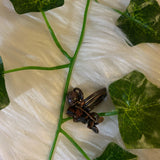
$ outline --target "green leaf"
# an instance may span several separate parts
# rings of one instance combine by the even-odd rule
[[[119,127],[122,138],[127,148],[160,148],[160,88],[159,88],[147,80],[145,76],[141,73],[137,71],[133,71],[127,75],[122,78],[112,83],[109,87],[109,92],[113,102],[118,110],[120,111],[118,115]]]
[[[118,12],[121,14],[122,14],[118,20],[117,21],[117,25],[126,35],[133,45],[134,45],[145,42],[154,43],[160,43],[160,7],[157,2],[156,0],[131,0],[130,3],[125,12],[116,11]]]
[[[31,12],[35,12],[46,11],[51,9],[56,8],[63,5],[64,4],[64,0],[10,0],[12,3],[17,13],[20,14]]]
[[[127,151],[126,151],[122,148],[116,144],[112,142],[107,146],[107,147],[100,157],[99,157],[94,160],[136,160],[137,158],[137,156]]]
[[[4,70],[3,63],[1,57],[0,58],[0,110],[7,106],[9,103],[10,102],[9,99],[6,89],[5,84],[4,75],[3,74]]]

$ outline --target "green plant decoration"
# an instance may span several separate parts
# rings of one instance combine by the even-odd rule
[[[118,145],[112,142],[110,143],[109,143],[107,147],[100,157],[99,157],[94,160],[137,160],[137,156],[127,151],[126,151]]]
[[[159,88],[146,79],[146,77],[141,73],[137,71],[134,71],[120,79],[112,83],[109,87],[109,92],[114,104],[115,104],[117,110],[119,110],[118,119],[121,136],[127,148],[160,148],[160,88]]]
[[[120,12],[122,11],[114,10],[121,14],[120,18],[117,21],[117,26],[125,33],[127,37],[133,45],[136,45],[140,43],[146,43],[144,42],[155,43],[160,43],[160,14],[159,16],[160,11],[160,7],[157,1],[155,0],[131,0],[129,5],[125,11],[126,12]]]
[[[55,8],[62,6],[64,4],[64,0],[10,0],[12,3],[14,7],[16,12],[19,14],[21,14],[31,12],[36,12],[45,11]]]
[[[5,85],[4,74],[3,76],[4,69],[2,59],[0,56],[0,110],[6,107],[10,102],[6,89]]]

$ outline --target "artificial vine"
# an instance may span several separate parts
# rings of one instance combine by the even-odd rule
[[[144,75],[137,71],[134,71],[129,74],[121,79],[113,83],[109,87],[109,92],[114,103],[117,109],[110,112],[98,113],[99,116],[107,116],[118,115],[119,125],[120,131],[123,139],[125,143],[126,147],[134,148],[138,148],[140,146],[143,148],[147,147],[143,144],[138,141],[144,136],[146,139],[146,143],[150,145],[158,148],[160,147],[160,143],[157,142],[160,138],[154,137],[152,135],[155,130],[158,137],[160,133],[160,129],[158,125],[148,128],[143,126],[144,120],[150,123],[150,125],[155,124],[154,119],[150,118],[149,121],[145,113],[150,114],[156,116],[154,111],[159,112],[160,108],[159,102],[160,98],[159,97],[160,89],[151,83],[146,79]],[[10,0],[13,4],[17,13],[21,14],[23,13],[39,11],[42,15],[48,28],[53,40],[63,55],[67,58],[69,62],[68,64],[50,67],[32,66],[17,68],[5,71],[3,67],[3,63],[1,60],[0,67],[0,82],[1,86],[0,91],[3,92],[0,109],[3,109],[7,104],[8,106],[9,101],[5,87],[4,79],[4,75],[8,73],[20,71],[25,70],[56,70],[66,68],[68,68],[68,71],[62,98],[58,123],[55,135],[48,159],[51,160],[55,149],[59,134],[63,134],[77,149],[87,160],[92,160],[87,154],[77,143],[62,127],[63,124],[73,118],[64,118],[63,115],[66,98],[72,74],[80,48],[82,44],[85,32],[87,17],[91,0],[87,0],[84,12],[83,21],[80,37],[75,51],[73,56],[71,58],[70,54],[65,51],[58,40],[46,16],[45,11],[54,8],[62,6],[65,2],[62,0],[58,1],[52,0],[47,2],[43,1],[28,0],[27,2],[20,4],[21,0]],[[114,9],[113,10],[119,13],[121,16],[118,20],[118,25],[128,36],[133,45],[144,42],[159,42],[159,30],[156,30],[160,20],[155,22],[153,26],[152,25],[146,16],[145,17],[139,8],[136,0],[131,0],[128,8],[124,12]],[[108,157],[115,158],[115,153],[110,155],[110,149],[119,151],[117,157],[125,159],[134,159],[138,157],[125,151],[114,143],[110,143],[103,154],[99,158],[95,158],[98,160],[102,158],[104,159]],[[136,26],[135,32],[132,34],[137,34],[136,31],[147,33],[139,39],[137,36],[133,37],[130,31],[126,30],[126,26],[130,25],[130,30]],[[156,12],[154,12],[154,17],[160,11],[160,7],[156,1],[146,0],[149,5],[149,10],[151,7],[156,8]],[[152,95],[145,101],[139,98],[141,93],[144,93],[145,97],[148,90],[152,90]],[[140,15],[137,19],[134,16],[134,12],[129,12],[132,7],[136,10],[135,14],[137,14],[137,10],[139,10],[141,14]],[[126,124],[127,126],[132,128],[132,132],[124,132]],[[145,2],[144,0],[140,0],[139,5],[143,5]],[[159,116],[155,118],[158,122],[160,120]],[[119,93],[115,92],[118,87]],[[136,135],[133,139],[132,137],[134,132],[135,136]],[[144,8],[145,12],[148,6]],[[151,22],[154,21],[152,16]],[[135,96],[137,101],[135,102]],[[154,106],[156,109],[152,109]],[[127,124],[129,120],[130,124]],[[139,105],[137,102],[140,101]],[[137,119],[139,120],[137,123]],[[94,1],[98,2],[97,0]]]

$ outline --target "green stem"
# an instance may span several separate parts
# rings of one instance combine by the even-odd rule
[[[106,112],[98,113],[99,116],[113,116],[118,114],[119,113],[118,110],[112,110],[114,111]]]
[[[66,117],[68,118],[64,118],[62,121],[62,123],[64,123],[68,121],[69,120],[74,119],[71,117]]]
[[[29,66],[17,68],[9,70],[3,72],[3,74],[7,74],[8,73],[20,71],[25,70],[56,70],[66,68],[68,68],[70,64],[64,64],[66,65],[61,65],[53,67],[47,67],[33,66]]]
[[[53,155],[54,150],[55,148],[59,133],[60,133],[62,122],[63,124],[63,116],[64,108],[66,97],[66,96],[68,89],[72,73],[73,68],[79,51],[80,47],[82,44],[83,39],[84,35],[85,29],[87,18],[88,11],[90,2],[90,0],[87,0],[86,7],[84,12],[84,16],[82,28],[79,40],[77,46],[76,50],[74,54],[73,58],[71,58],[71,60],[68,73],[65,85],[62,101],[60,111],[59,119],[56,132],[55,136],[50,152],[49,156],[49,160],[51,160]],[[78,147],[77,149],[79,150]],[[43,12],[42,13],[43,15]]]
[[[52,38],[56,44],[58,48],[59,48],[63,55],[67,57],[70,62],[71,58],[69,54],[63,49],[56,36],[50,24],[49,23],[49,22],[44,11],[41,11],[43,17],[49,30],[52,37]]]
[[[118,110],[114,110],[109,112],[103,112],[97,114],[100,116],[111,116],[118,115],[119,111],[118,113]],[[68,118],[64,118],[62,121],[62,123],[64,123],[72,119],[71,117],[66,117]]]
[[[75,146],[78,150],[87,160],[91,160],[82,148],[75,142],[71,136],[66,133],[63,129],[61,129],[61,133]]]
[[[77,47],[75,53],[73,57],[73,61],[75,61],[72,63],[75,63],[76,58],[78,53],[83,40],[85,31],[86,24],[87,20],[87,16],[90,2],[90,0],[87,0],[86,6],[83,19],[83,23],[80,37]]]
[[[66,97],[66,95],[67,93],[70,80],[72,71],[70,67],[71,67],[70,65],[69,70],[67,77],[65,86],[62,100],[60,111],[59,119],[57,128],[54,140],[51,148],[49,156],[49,160],[51,160],[53,155],[54,150],[55,148],[59,133],[60,133],[62,122],[63,124],[63,114],[64,108]]]

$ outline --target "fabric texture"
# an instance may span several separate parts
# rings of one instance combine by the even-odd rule
[[[7,89],[11,103],[8,107],[0,111],[0,160],[44,160],[48,158],[51,145],[53,141],[57,125],[64,86],[68,69],[53,71],[22,71],[6,74],[5,79]],[[120,15],[112,10],[111,8],[119,9],[123,12],[129,3],[129,0],[100,0],[99,3],[92,1],[90,6],[84,40],[79,53],[73,72],[69,89],[76,87],[80,87],[86,96],[103,87],[108,88],[109,84],[135,69],[145,74],[150,81],[160,87],[160,67],[159,63],[160,55],[160,44],[152,44],[146,43],[131,47],[126,43],[126,37],[116,26],[116,21]],[[15,11],[10,1],[0,0],[0,55],[3,59],[5,70],[7,70],[19,67],[32,65],[39,66],[54,66],[68,63],[68,61],[61,53],[53,41],[46,26],[41,13],[29,13],[22,15],[18,15]],[[77,45],[81,29],[86,1],[82,0],[65,0],[65,6],[46,12],[48,19],[64,49],[72,56],[73,55]],[[117,116],[105,117],[104,122],[98,125],[99,131],[98,135],[81,123],[75,123],[71,121],[66,122],[63,127],[88,154],[92,160],[101,154],[109,142],[114,142],[124,147],[119,131],[118,126]],[[85,159],[69,141],[64,136],[60,134],[54,154],[53,160],[81,160]],[[139,155],[139,160],[160,160],[160,153],[159,149],[141,150],[129,150],[133,153]],[[94,110],[98,112],[105,112],[113,110],[114,107],[109,96]],[[63,116],[67,116],[65,113],[67,104]]]

